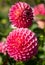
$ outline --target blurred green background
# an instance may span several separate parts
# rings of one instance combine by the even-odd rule
[[[40,30],[35,22],[33,22],[33,26],[32,24],[31,28],[28,29],[30,29],[36,33],[38,40],[39,47],[38,50],[38,55],[37,53],[36,57],[34,57],[30,60],[27,62],[17,62],[12,59],[13,58],[8,58],[8,61],[6,61],[7,58],[8,57],[2,54],[0,54],[0,65],[45,65],[45,30],[41,29]],[[33,7],[38,4],[43,3],[45,4],[45,0],[0,0],[0,41],[5,41],[7,36],[11,30],[12,30],[11,25],[8,18],[8,13],[11,6],[13,4],[20,1],[23,1],[28,3]]]

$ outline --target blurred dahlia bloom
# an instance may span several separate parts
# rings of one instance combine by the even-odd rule
[[[17,2],[19,3],[15,3],[14,6],[13,4],[9,11],[9,12],[8,16],[9,14],[9,19],[12,24],[17,27],[22,28],[20,27],[26,28],[31,26],[32,25],[33,15],[32,9],[30,5],[24,2]]]
[[[33,11],[34,15],[34,20],[36,20],[39,28],[43,29],[45,25],[45,5],[43,4],[38,4],[38,5],[34,7]]]
[[[12,33],[11,31],[7,37],[6,43],[7,45],[7,52],[9,55],[9,56],[13,58],[17,61],[27,61],[28,60],[37,54],[38,50],[37,38],[35,34],[36,33],[34,33],[30,30],[29,30],[26,28],[16,28],[18,29],[12,31]]]
[[[37,15],[44,15],[45,17],[45,5],[44,4],[40,4],[34,7],[34,13],[35,17]]]
[[[2,54],[6,55],[6,44],[4,42],[0,42],[0,53],[4,53]]]

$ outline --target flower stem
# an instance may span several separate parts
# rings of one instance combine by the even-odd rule
[[[12,64],[8,55],[7,53],[5,61],[4,60],[3,65],[7,65],[8,61],[10,65],[12,65]]]

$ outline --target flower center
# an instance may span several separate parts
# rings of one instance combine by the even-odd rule
[[[30,11],[29,10],[25,10],[23,14],[27,16],[31,15],[30,14]]]
[[[18,18],[21,14],[21,12],[17,9],[15,12],[16,17]]]

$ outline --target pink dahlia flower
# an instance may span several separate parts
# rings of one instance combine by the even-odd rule
[[[6,55],[6,44],[2,42],[0,42],[0,53],[4,53],[2,54]]]
[[[45,5],[44,4],[40,4],[34,7],[34,15],[44,15],[45,17]]]
[[[13,5],[12,6],[9,11],[9,17],[10,23],[11,21],[13,25],[20,28],[21,27],[27,28],[27,27],[31,26],[33,18],[33,15],[32,10],[29,4],[28,4],[24,2],[19,2]]]
[[[40,4],[36,6],[35,6],[33,11],[34,13],[34,19],[38,25],[39,28],[43,29],[45,26],[45,4]]]
[[[37,44],[37,38],[34,33],[30,30],[29,30],[26,28],[19,28],[15,30],[14,30],[11,32],[9,34],[7,38],[6,45],[7,43],[7,51],[10,57],[14,58],[16,61],[24,61],[28,60],[33,57],[33,56],[37,54],[38,45]]]

